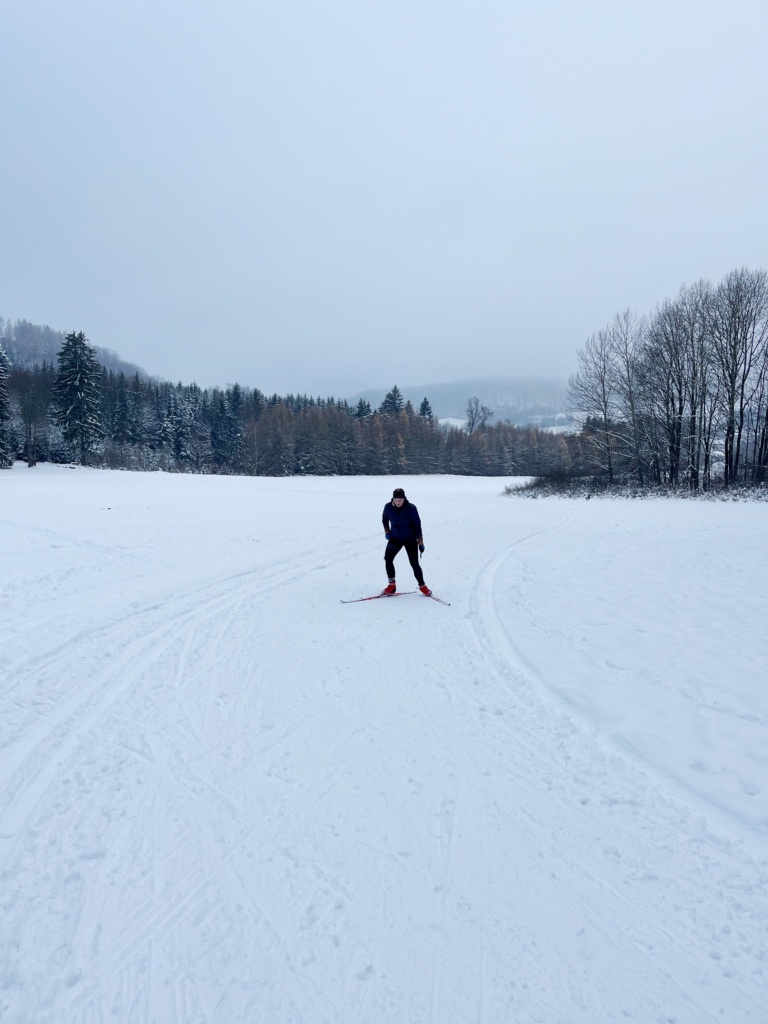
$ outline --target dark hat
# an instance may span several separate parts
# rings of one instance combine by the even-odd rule
[[[397,488],[393,491],[392,498],[405,498],[406,496],[403,488]]]

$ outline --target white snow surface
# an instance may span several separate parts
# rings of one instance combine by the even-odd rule
[[[444,477],[264,479],[126,473],[20,464],[0,476],[0,900],[0,1019],[8,1024],[235,1024],[614,1024],[739,1024],[768,1021],[768,639],[768,535],[765,503],[669,500],[528,500],[501,497],[504,480]],[[339,600],[378,592],[385,583],[381,509],[399,483],[423,516],[426,580],[450,607],[417,595],[346,605]],[[403,552],[398,558],[399,588],[415,586]]]

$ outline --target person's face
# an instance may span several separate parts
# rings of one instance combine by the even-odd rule
[[[398,508],[401,507],[405,499],[402,497],[395,497],[394,499],[393,497],[393,502]]]

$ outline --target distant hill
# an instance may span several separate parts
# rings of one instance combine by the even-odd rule
[[[28,369],[44,362],[56,365],[57,355],[65,340],[65,332],[57,331],[47,326],[35,325],[25,320],[5,321],[0,317],[0,340],[12,366],[22,369]],[[108,370],[117,374],[121,372],[131,378],[137,373],[144,378],[149,378],[148,374],[140,366],[125,361],[113,350],[95,345],[93,347],[99,362]]]
[[[468,399],[475,397],[494,411],[494,422],[507,421],[519,426],[533,425],[548,427],[561,425],[569,420],[565,410],[566,380],[557,378],[522,377],[518,378],[483,378],[408,387],[398,386],[405,399],[410,400],[417,409],[423,398],[427,397],[434,413],[440,420],[464,420]],[[371,389],[352,396],[349,400],[354,405],[362,398],[375,408],[380,405],[388,389]]]
[[[423,398],[427,397],[434,413],[439,420],[459,424],[465,420],[467,401],[475,396],[495,413],[492,422],[507,421],[518,426],[534,425],[546,428],[567,426],[571,421],[565,410],[566,381],[561,378],[521,377],[517,378],[480,378],[443,383],[404,387],[394,380],[406,400],[410,400],[417,409]],[[65,340],[65,333],[46,326],[36,325],[25,320],[7,321],[0,317],[0,340],[12,365],[24,369],[47,362],[56,366],[57,355]],[[94,345],[97,359],[109,371],[131,377],[138,373],[142,378],[150,379],[145,370],[136,364],[125,361],[113,350]],[[354,406],[361,398],[368,401],[375,410],[383,400],[389,388],[361,391],[347,399]]]

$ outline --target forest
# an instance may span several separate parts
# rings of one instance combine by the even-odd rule
[[[578,369],[569,382],[569,404],[581,416],[584,450],[593,476],[609,486],[625,480],[640,488],[659,486],[696,491],[716,486],[763,486],[768,474],[768,276],[765,271],[741,269],[730,272],[716,288],[704,280],[682,288],[676,298],[662,302],[650,316],[640,316],[628,310],[616,315],[608,326],[590,338],[578,355]]]
[[[519,428],[506,423],[490,424],[490,410],[471,399],[467,402],[468,425],[464,428],[440,426],[425,396],[417,411],[395,385],[376,410],[364,399],[352,407],[346,400],[303,395],[265,396],[260,390],[235,384],[223,390],[152,380],[138,372],[130,375],[103,366],[82,331],[64,337],[55,365],[47,361],[14,367],[0,348],[0,461],[5,467],[20,459],[30,466],[46,461],[135,470],[280,476],[294,475],[429,474],[503,475],[539,473],[560,464],[566,452],[563,437],[535,428]],[[5,325],[6,338],[13,339],[14,325]]]
[[[344,399],[272,394],[237,384],[223,389],[154,380],[138,370],[126,374],[112,352],[93,348],[82,331],[63,335],[22,322],[0,322],[0,466],[46,461],[135,470],[279,476],[298,475],[447,474],[537,477],[557,488],[576,486],[703,491],[736,487],[763,488],[768,476],[768,274],[743,269],[730,272],[716,287],[703,279],[662,303],[648,316],[625,310],[584,343],[568,387],[569,408],[579,427],[563,433],[493,421],[492,411],[469,395],[464,427],[440,425],[425,395],[417,410],[394,385],[377,409],[362,399],[354,406]]]

